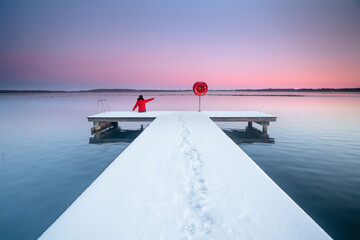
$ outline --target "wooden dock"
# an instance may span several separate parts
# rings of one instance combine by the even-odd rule
[[[153,111],[142,113],[127,111],[110,111],[93,115],[88,117],[88,121],[94,123],[94,127],[92,128],[92,132],[100,131],[111,126],[117,126],[119,122],[147,122],[152,121],[158,116],[171,114],[176,112],[170,111]],[[198,114],[202,114],[208,117],[215,122],[248,122],[248,126],[252,127],[254,122],[262,126],[262,130],[265,135],[267,134],[269,124],[273,121],[276,121],[276,117],[268,114],[256,111],[203,111]]]
[[[141,116],[141,120],[151,118],[155,119],[108,167],[43,234],[39,239],[129,239],[281,239],[331,239],[328,235],[284,192],[256,165],[251,158],[236,145],[209,117],[225,117],[219,114],[191,112],[169,112],[153,113],[149,112]],[[118,112],[89,116],[89,122],[116,121],[130,117],[135,121],[137,113],[131,114]],[[234,113],[233,118],[258,121],[261,116],[241,116]],[[272,116],[268,118],[261,121],[270,120]]]

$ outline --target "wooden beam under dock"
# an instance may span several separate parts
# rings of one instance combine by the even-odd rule
[[[252,126],[253,121],[254,122],[263,126],[263,134],[267,134],[269,122],[276,121],[277,117],[272,115],[256,111],[203,111],[197,113],[209,117],[212,121],[217,122],[248,122],[248,126]],[[130,111],[111,111],[93,115],[88,117],[88,121],[100,124],[100,125],[109,122],[150,122],[154,120],[159,116],[171,114],[176,114],[176,111],[151,111],[143,113],[136,112]],[[189,112],[187,111],[179,111],[182,112]],[[100,127],[96,128],[100,130]],[[101,130],[106,128],[101,128]]]

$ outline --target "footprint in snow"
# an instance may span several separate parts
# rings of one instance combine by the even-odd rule
[[[189,225],[186,229],[187,231],[190,235],[194,235],[196,232],[195,224],[193,224]]]

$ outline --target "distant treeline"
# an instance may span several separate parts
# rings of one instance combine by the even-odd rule
[[[167,90],[147,89],[142,89],[144,90],[138,89],[93,89],[91,90],[67,90],[69,91],[61,90],[0,90],[0,93],[79,93],[104,92],[188,92],[193,90]]]
[[[260,92],[360,92],[360,88],[302,88],[298,89],[290,88],[267,88],[265,89],[240,89],[230,90],[228,91],[233,91]]]
[[[0,93],[76,93],[97,92],[187,92],[192,91],[191,89],[179,90],[170,90],[148,89],[94,89],[90,90],[78,90],[74,91],[54,90],[0,90]],[[239,89],[229,90],[225,89],[217,90],[208,90],[211,91],[222,91],[243,92],[299,92],[360,92],[360,88],[324,88],[314,89],[310,88],[294,89],[283,89],[269,88],[267,89]]]
[[[270,88],[268,89],[243,89],[227,90],[230,91],[244,91],[267,92],[360,92],[360,88],[322,88],[314,89],[310,88],[292,89],[274,89]]]

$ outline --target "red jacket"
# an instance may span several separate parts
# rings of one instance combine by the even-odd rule
[[[142,99],[137,100],[137,101],[133,109],[133,112],[138,106],[139,108],[138,110],[139,112],[146,111],[146,107],[145,105],[146,103],[151,101],[155,99],[153,98],[152,98],[145,100],[140,100]]]

